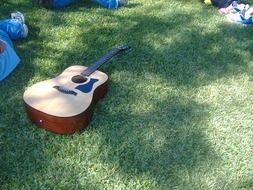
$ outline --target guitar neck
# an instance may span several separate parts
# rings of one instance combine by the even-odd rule
[[[88,76],[89,76],[94,72],[101,66],[108,61],[114,56],[120,52],[121,51],[126,49],[115,48],[114,47],[111,51],[102,57],[97,61],[81,73],[81,75]]]

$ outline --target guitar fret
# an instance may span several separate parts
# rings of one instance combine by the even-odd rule
[[[115,55],[121,51],[129,49],[130,48],[126,45],[123,46],[118,48],[113,48],[110,52],[105,55],[92,65],[86,69],[80,74],[84,76],[89,76],[94,72],[101,66],[108,61]]]

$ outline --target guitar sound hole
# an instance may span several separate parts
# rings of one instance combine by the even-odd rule
[[[83,83],[87,81],[87,78],[81,75],[75,75],[77,76],[73,76],[71,80],[73,81],[71,82],[78,83]]]

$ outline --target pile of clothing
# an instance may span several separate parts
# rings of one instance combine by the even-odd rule
[[[252,25],[253,21],[252,20],[253,8],[248,4],[240,0],[204,0],[204,3],[212,5],[218,7],[219,13],[226,16],[227,20],[232,23],[240,24],[245,25],[247,26]]]
[[[246,25],[252,25],[252,18],[253,8],[248,4],[240,3],[237,1],[233,1],[228,7],[224,8],[220,8],[219,11],[221,14],[226,15],[228,21],[234,23]]]

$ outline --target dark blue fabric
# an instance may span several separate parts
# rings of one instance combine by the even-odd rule
[[[231,4],[233,3],[231,2],[238,1],[236,2],[241,3],[248,4],[243,0],[211,0],[213,5],[219,8],[226,8]]]
[[[106,8],[111,9],[115,9],[119,7],[119,1],[117,0],[95,0],[97,3]]]
[[[73,0],[53,0],[53,8],[61,8],[69,5],[73,3],[75,1]]]

